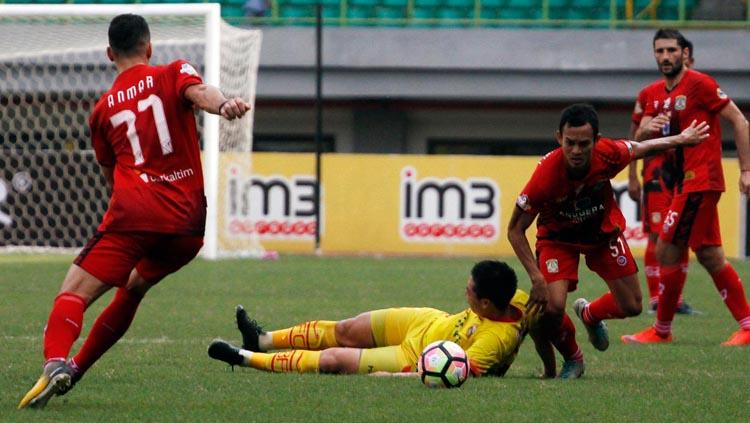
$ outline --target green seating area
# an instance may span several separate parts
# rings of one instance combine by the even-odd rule
[[[613,21],[673,21],[683,19],[689,20],[699,0],[256,0],[260,4],[267,4],[266,10],[251,17],[247,16],[245,5],[247,0],[217,0],[222,2],[222,16],[234,23],[248,22],[271,25],[313,25],[318,2],[323,6],[322,13],[325,25],[433,26],[539,26],[575,24],[579,26],[607,26]],[[208,0],[1,0],[0,3],[128,3],[180,3],[203,2]]]
[[[689,18],[699,0],[480,0],[320,0],[323,7],[322,12],[326,25],[436,26],[501,26],[512,24],[535,26],[539,24],[563,24],[570,21],[593,25],[606,25],[612,20],[658,20],[671,21]],[[262,18],[255,18],[259,23],[312,25],[314,21],[316,0],[272,0],[271,6]]]

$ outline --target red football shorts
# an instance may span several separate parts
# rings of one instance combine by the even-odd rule
[[[667,187],[664,180],[664,176],[669,174],[664,165],[664,155],[650,157],[644,160],[641,215],[643,232],[647,234],[651,233],[655,234],[659,234],[661,230],[664,218],[672,201],[673,190]]]
[[[587,267],[596,273],[606,281],[622,278],[637,273],[638,269],[624,236],[622,234],[606,243],[589,246],[585,246],[547,241],[537,244],[537,257],[538,265],[548,284],[562,279],[570,281],[569,291],[576,291],[578,279],[578,270],[580,255],[584,255]]]
[[[88,272],[104,283],[112,286],[121,287],[126,285],[131,271],[135,268],[142,277],[150,283],[154,284],[182,267],[192,260],[200,250],[203,244],[203,236],[196,236],[165,234],[143,232],[137,233],[125,233],[113,232],[101,233],[97,232],[89,241],[76,259],[74,263]]]
[[[642,209],[643,229],[644,233],[648,233],[659,234],[662,228],[664,219],[670,207],[672,199],[672,192],[666,191],[655,191],[645,192],[644,190],[643,195]]]
[[[717,205],[721,195],[720,191],[702,191],[675,195],[665,216],[660,236],[662,240],[678,246],[688,246],[693,250],[708,246],[722,246]]]

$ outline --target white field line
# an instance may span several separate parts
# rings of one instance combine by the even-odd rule
[[[134,345],[143,344],[192,344],[200,342],[208,342],[204,339],[181,339],[177,340],[163,336],[156,338],[138,338],[126,337],[118,341],[118,343],[125,344],[136,344]],[[5,341],[19,341],[23,342],[42,341],[42,335],[35,336],[25,335],[21,336],[3,335],[2,338]]]

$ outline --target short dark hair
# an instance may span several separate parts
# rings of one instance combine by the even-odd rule
[[[517,278],[513,269],[507,264],[503,262],[490,260],[485,260],[475,264],[471,271],[471,276],[474,282],[474,287],[475,293],[479,299],[485,298],[491,301],[497,308],[502,309],[507,308],[517,289]]]
[[[120,14],[111,20],[108,31],[109,45],[115,54],[122,56],[129,57],[143,53],[150,40],[150,32],[149,27],[146,21],[142,16],[133,14]]]
[[[659,39],[672,39],[677,40],[679,46],[682,49],[691,47],[690,43],[677,29],[667,28],[658,29],[654,36],[653,41],[653,45],[655,45],[655,41]]]
[[[693,43],[689,40],[686,39],[685,42],[685,48],[688,48],[689,53],[688,57],[691,59],[694,59],[694,48]]]
[[[593,135],[595,139],[599,132],[599,124],[597,112],[591,104],[577,103],[567,107],[562,111],[560,119],[559,128],[561,134],[566,123],[570,127],[578,127],[585,126],[587,123],[590,124],[593,130]]]

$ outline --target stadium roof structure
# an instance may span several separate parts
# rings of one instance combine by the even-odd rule
[[[327,99],[354,99],[369,98],[508,101],[566,101],[577,100],[631,102],[639,89],[659,77],[651,50],[653,30],[467,29],[326,28],[323,33],[324,95]],[[315,61],[314,28],[290,27],[265,27],[258,86],[258,99],[313,98],[315,85],[313,70]],[[685,30],[683,34],[695,44],[696,68],[711,74],[736,101],[750,102],[750,72],[750,32],[739,30]]]

